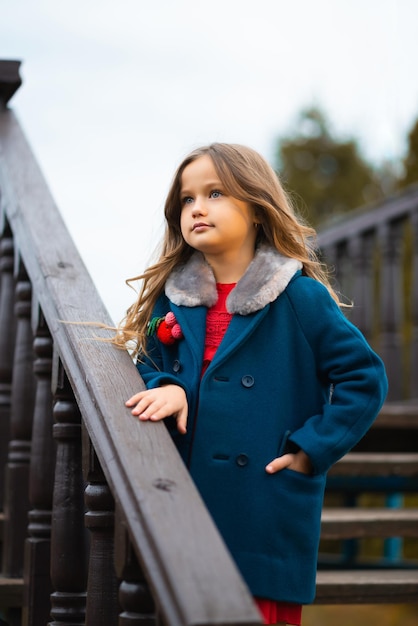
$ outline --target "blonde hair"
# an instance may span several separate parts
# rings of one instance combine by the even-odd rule
[[[301,260],[304,273],[325,285],[336,302],[341,304],[337,295],[330,284],[325,266],[319,260],[314,249],[316,233],[314,229],[304,224],[296,215],[289,198],[282,186],[275,172],[262,156],[251,148],[236,144],[214,143],[195,150],[188,155],[179,166],[174,176],[164,207],[166,227],[159,259],[142,274],[134,278],[126,280],[127,284],[140,280],[142,284],[136,301],[128,310],[112,342],[124,348],[130,342],[134,342],[136,352],[146,353],[147,326],[157,299],[163,291],[166,280],[175,267],[186,262],[194,251],[183,239],[180,226],[182,174],[187,166],[200,157],[207,155],[211,158],[218,176],[227,194],[251,204],[260,223],[258,228],[257,243],[268,243],[285,256]]]

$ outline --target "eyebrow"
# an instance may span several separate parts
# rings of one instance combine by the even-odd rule
[[[220,188],[224,188],[224,186],[220,180],[218,179],[214,179],[204,184],[204,189],[211,189],[215,187]],[[181,184],[180,191],[183,194],[192,193],[186,188],[188,187],[183,187]]]

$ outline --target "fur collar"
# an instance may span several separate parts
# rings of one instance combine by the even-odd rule
[[[302,268],[302,263],[298,260],[283,256],[272,247],[262,244],[257,250],[255,256],[243,276],[229,295],[226,302],[227,310],[232,314],[246,315],[262,309],[269,303],[275,300],[285,289],[296,271]],[[203,306],[212,307],[216,302],[218,297],[216,287],[216,282],[211,268],[200,252],[195,252],[187,263],[175,269],[167,279],[165,290],[166,295],[175,305],[188,307]]]

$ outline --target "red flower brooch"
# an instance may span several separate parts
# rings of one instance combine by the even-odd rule
[[[163,344],[170,345],[183,337],[183,334],[181,328],[176,319],[174,314],[170,311],[163,317],[156,317],[152,318],[148,325],[147,335],[155,335]]]

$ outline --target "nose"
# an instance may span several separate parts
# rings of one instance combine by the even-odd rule
[[[206,204],[202,198],[196,198],[193,204],[192,213],[192,217],[196,217],[207,214]]]

